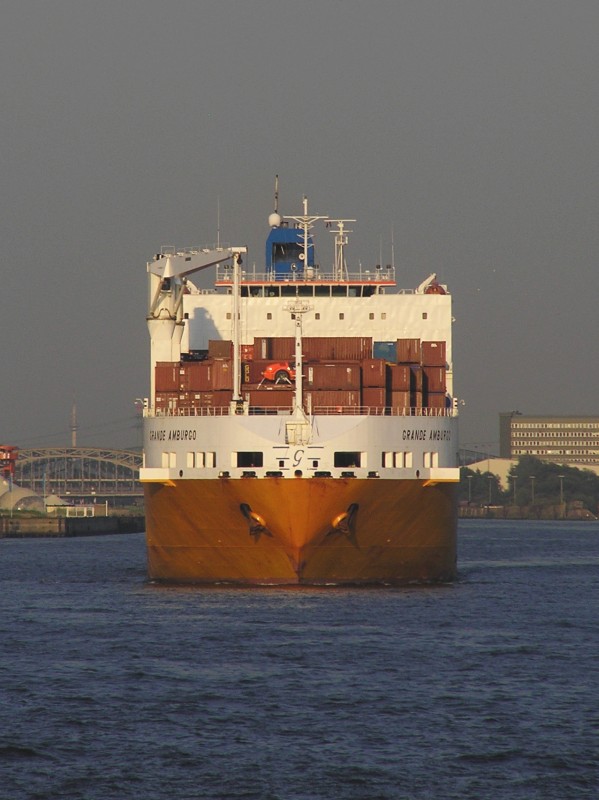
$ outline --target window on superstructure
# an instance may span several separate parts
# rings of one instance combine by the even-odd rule
[[[263,453],[258,451],[238,451],[236,454],[236,466],[245,468],[250,467],[263,467]]]
[[[315,315],[314,314],[316,320],[320,320],[320,313],[318,312],[316,312]]]
[[[342,320],[343,320],[345,316],[344,313],[339,313],[339,319]]]
[[[382,312],[381,315],[381,319],[384,320],[385,320],[387,316],[385,312]]]
[[[313,296],[313,286],[309,285],[300,285],[297,290],[297,294],[304,297],[309,296],[309,297]]]
[[[332,286],[331,288],[332,296],[336,297],[343,296],[347,296],[347,286]]]
[[[330,286],[317,285],[316,287],[315,285],[315,296],[319,297],[326,296],[326,297],[330,296]]]
[[[267,320],[272,320],[272,313],[268,312],[267,312],[266,316]]]
[[[428,316],[427,312],[423,312],[422,315],[422,319],[425,320],[429,317]]]
[[[227,312],[226,315],[226,319],[229,320],[233,317],[232,316],[230,312]]]
[[[339,468],[354,467],[361,467],[361,453],[358,451],[340,451],[334,453],[334,466]]]
[[[369,318],[370,320],[374,320],[375,316],[375,314],[371,312],[369,314]]]

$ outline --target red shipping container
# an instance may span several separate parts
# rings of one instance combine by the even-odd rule
[[[421,347],[421,364],[427,366],[446,366],[446,343],[443,341],[423,341]]]
[[[268,337],[254,337],[254,357],[258,360],[265,360],[271,358],[271,339]]]
[[[361,377],[359,364],[311,364],[305,366],[303,372],[305,386],[311,388],[319,390],[336,390],[359,389]]]
[[[413,391],[420,392],[424,391],[424,374],[423,369],[420,365],[416,365],[412,364],[414,365],[410,365],[411,375],[411,387]]]
[[[389,394],[389,404],[392,409],[406,409],[411,408],[411,391],[391,391]]]
[[[233,390],[233,364],[231,360],[220,360],[209,361],[211,369],[210,387],[213,391],[226,390]]]
[[[412,373],[410,365],[404,364],[387,365],[387,373],[388,379],[387,386],[392,391],[409,391],[411,389],[412,377]]]
[[[383,387],[367,387],[362,389],[362,406],[369,407],[384,408],[386,405],[386,389]]]
[[[270,341],[270,358],[275,361],[280,360],[292,360],[295,356],[295,337],[273,337]]]
[[[303,358],[307,361],[327,361],[331,360],[344,361],[360,361],[372,357],[372,337],[303,337],[302,342],[302,348]]]
[[[446,368],[443,366],[423,366],[422,370],[424,375],[425,384],[427,391],[435,393],[440,392],[445,392],[446,388]]]
[[[433,409],[440,409],[449,407],[449,399],[445,392],[429,392],[427,395],[427,407]]]
[[[420,339],[398,339],[396,345],[396,353],[397,363],[420,363],[421,359],[421,344]]]
[[[411,403],[413,408],[422,408],[424,401],[424,394],[422,390],[417,390],[412,392]]]
[[[254,344],[241,344],[240,347],[240,359],[243,363],[243,361],[252,361],[254,356]]]
[[[311,402],[312,413],[318,413],[318,409],[339,410],[348,407],[359,407],[361,399],[360,391],[309,391],[305,393],[305,406],[308,407],[308,402]]]
[[[185,387],[185,368],[178,362],[157,362],[155,368],[155,387],[156,391],[176,391]]]
[[[386,363],[384,359],[366,359],[362,361],[362,383],[363,387],[385,387],[386,383]]]
[[[185,364],[186,372],[186,388],[190,391],[194,392],[201,391],[206,391],[211,388],[212,372],[211,367],[213,362],[203,361],[201,362],[188,362]]]
[[[276,408],[282,408],[291,409],[293,405],[294,393],[292,390],[254,389],[244,393],[244,399],[248,401],[251,407]]]

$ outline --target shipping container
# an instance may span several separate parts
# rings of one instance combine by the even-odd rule
[[[392,391],[388,393],[388,405],[393,409],[407,409],[411,408],[411,402],[412,400],[410,391]]]
[[[360,365],[356,363],[332,364],[317,363],[315,364],[306,364],[303,369],[304,379],[304,385],[308,388],[319,390],[335,390],[360,389],[361,381],[361,374]]]
[[[241,344],[240,347],[240,360],[243,362],[248,361],[252,361],[254,357],[254,344]]]
[[[293,390],[266,389],[262,388],[243,392],[243,399],[248,402],[251,407],[258,408],[272,408],[291,409],[294,401],[294,394]]]
[[[397,363],[397,341],[379,341],[373,343],[373,358],[383,360],[390,363]]]
[[[422,352],[421,363],[425,366],[446,366],[446,343],[443,341],[423,341],[421,348]]]
[[[233,343],[229,340],[209,340],[208,355],[210,359],[219,358],[231,359],[233,356]]]
[[[363,360],[361,365],[362,369],[362,387],[385,387],[386,383],[386,360],[379,358],[367,359]]]
[[[448,408],[450,405],[450,399],[445,392],[427,392],[427,407],[433,409],[437,409]]]
[[[361,395],[360,391],[351,390],[341,391],[332,391],[324,390],[322,391],[308,391],[304,393],[304,398],[305,408],[308,409],[311,403],[312,413],[318,413],[318,409],[338,410],[348,407],[360,407]]]
[[[424,407],[424,394],[422,390],[416,390],[411,393],[411,404],[413,408],[417,408],[419,409]]]
[[[274,337],[270,339],[270,358],[275,361],[280,360],[292,360],[295,355],[295,337]]]
[[[446,368],[443,366],[423,366],[422,371],[424,375],[424,383],[427,391],[435,393],[440,392],[445,392],[446,388]]]
[[[233,365],[232,361],[219,359],[210,362],[211,374],[210,387],[212,391],[229,390],[233,390]]]
[[[414,364],[410,365],[411,375],[411,389],[416,392],[423,392],[425,388],[424,383],[424,375],[423,368],[419,365]]]
[[[203,361],[201,362],[187,362],[185,366],[186,368],[186,388],[190,391],[194,392],[201,391],[207,391],[211,389],[212,375],[212,361]]]
[[[264,360],[271,359],[271,341],[270,337],[254,337],[254,358],[258,360]]]
[[[372,356],[372,337],[303,337],[302,342],[302,350],[304,361],[327,361],[331,360],[342,361],[361,361]]]
[[[185,367],[178,362],[157,362],[155,368],[155,390],[158,392],[175,391],[186,388]]]
[[[387,388],[392,391],[405,391],[409,392],[412,387],[412,371],[409,364],[393,364],[391,365],[387,365]]]
[[[362,389],[362,406],[366,407],[383,408],[386,406],[386,389],[383,387],[366,387]]]
[[[419,364],[421,361],[421,344],[420,339],[398,339],[396,343],[396,349],[397,363],[414,363]]]

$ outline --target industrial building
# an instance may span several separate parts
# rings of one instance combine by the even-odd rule
[[[524,456],[532,456],[541,460],[582,467],[593,468],[599,467],[599,417],[577,416],[529,416],[516,411],[512,411],[499,414],[500,457],[515,459]]]

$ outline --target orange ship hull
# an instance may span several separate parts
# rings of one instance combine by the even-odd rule
[[[400,584],[450,581],[456,576],[457,505],[455,483],[408,480],[307,478],[220,479],[186,480],[145,484],[146,530],[149,578],[169,582],[302,585],[348,584]]]

